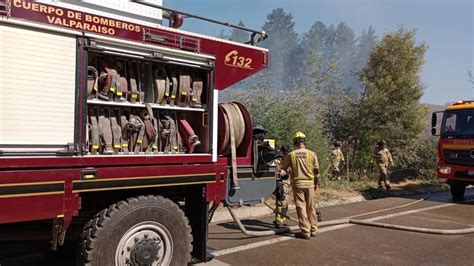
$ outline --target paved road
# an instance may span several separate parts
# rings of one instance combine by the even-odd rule
[[[221,223],[211,227],[211,233],[209,239],[209,246],[215,249],[216,261],[212,264],[251,265],[351,265],[459,265],[474,265],[474,234],[445,236],[416,233],[356,225],[344,225],[336,227],[323,229],[317,237],[310,240],[301,240],[283,236],[256,238],[250,238],[229,229],[234,225],[230,223]],[[434,194],[427,200],[408,207],[358,218],[362,219],[375,218],[388,214],[399,213],[396,217],[378,220],[378,222],[421,227],[443,229],[459,229],[474,226],[474,202],[462,204],[449,204],[450,200],[449,192]],[[326,208],[321,209],[325,221],[397,206],[415,201],[414,199],[396,198],[383,199]],[[251,227],[258,229],[271,226],[271,218],[243,221]],[[474,201],[474,191],[472,188],[466,197],[468,201]],[[403,214],[410,210],[417,210],[409,214]],[[417,195],[412,198],[419,198],[424,195]]]
[[[211,225],[209,239],[209,248],[216,256],[214,261],[208,265],[327,265],[331,264],[344,265],[354,264],[375,265],[386,264],[395,265],[467,265],[474,266],[474,234],[446,236],[415,233],[355,225],[342,225],[335,227],[321,228],[322,233],[308,241],[296,239],[292,236],[248,237],[237,231],[234,223],[220,223]],[[466,197],[469,203],[459,204],[451,204],[448,192],[434,194],[427,200],[408,207],[357,218],[362,219],[374,218],[380,222],[403,225],[445,229],[459,229],[474,225],[474,189],[470,189]],[[74,249],[66,249],[66,253],[58,258],[47,251],[47,243],[35,242],[0,242],[0,265],[73,265]],[[388,198],[325,208],[321,209],[325,221],[397,206],[412,202],[424,195],[415,195],[408,198]],[[272,217],[261,218],[243,221],[249,229],[264,230],[272,227]],[[395,217],[381,219],[380,216],[397,213]]]

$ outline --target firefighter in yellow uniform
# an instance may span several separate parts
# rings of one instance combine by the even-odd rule
[[[315,237],[318,231],[318,223],[315,211],[315,205],[314,198],[317,187],[317,176],[319,173],[319,166],[317,157],[315,153],[307,149],[305,144],[306,136],[301,132],[296,132],[294,139],[294,143],[295,149],[286,156],[283,163],[283,168],[288,170],[290,174],[295,204],[299,221],[299,226],[301,231],[295,234],[295,237],[308,240],[310,237]]]
[[[282,166],[283,162],[283,158],[288,156],[289,149],[288,145],[283,145],[280,149],[280,153],[274,161],[276,168],[277,189],[276,198],[276,206],[275,221],[273,222],[276,228],[280,228],[287,225],[286,219],[284,215],[286,215],[288,210],[288,202],[287,198],[289,190],[290,182],[289,176],[286,170]]]
[[[331,166],[330,167],[330,171],[331,175],[330,180],[341,180],[340,171],[340,166],[343,161],[344,163],[344,156],[341,150],[341,145],[339,141],[335,141],[334,143],[334,147],[331,152],[330,157],[330,162]]]
[[[386,146],[386,140],[382,140],[377,143],[377,146],[374,152],[372,159],[377,165],[380,173],[378,181],[379,188],[382,188],[382,181],[388,191],[389,190],[391,189],[388,178],[389,174],[388,171],[389,167],[393,166],[393,161],[392,156],[390,152]]]

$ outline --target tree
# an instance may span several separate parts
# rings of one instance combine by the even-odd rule
[[[339,78],[341,76],[340,85],[343,88],[349,88],[355,86],[358,81],[357,73],[353,72],[353,62],[355,61],[356,51],[356,42],[355,35],[352,29],[342,22],[338,24],[338,25],[335,31],[334,44],[332,53],[331,57],[336,63],[338,67],[336,74]]]
[[[216,37],[223,39],[229,39],[229,37],[226,33],[224,29],[221,29],[221,30],[218,36]]]
[[[338,89],[330,95],[328,95],[324,117],[325,127],[327,135],[332,139],[342,141],[348,141],[352,139],[355,134],[354,130],[357,126],[358,120],[357,113],[360,101],[360,97],[358,93],[354,91]]]
[[[377,40],[377,36],[375,35],[375,31],[371,25],[367,30],[363,30],[360,37],[358,39],[357,53],[359,60],[357,65],[356,66],[361,69],[366,66],[367,62],[368,59],[373,50],[373,48],[376,44]]]
[[[415,44],[415,31],[401,27],[396,31],[385,34],[380,43],[375,46],[369,58],[367,67],[362,70],[361,80],[365,87],[364,99],[361,105],[357,133],[361,146],[359,150],[362,158],[368,158],[372,146],[378,139],[385,139],[397,154],[413,154],[417,143],[423,138],[423,130],[426,125],[425,117],[426,109],[419,103],[424,87],[421,81],[421,72],[424,61],[424,56],[428,46],[423,43]]]
[[[363,30],[360,37],[358,38],[358,42],[356,56],[354,61],[352,65],[352,70],[355,75],[359,78],[362,69],[366,67],[369,57],[373,49],[377,42],[377,36],[375,35],[375,31],[371,25],[367,30]],[[363,90],[363,86],[359,79],[359,81],[352,85],[352,88],[361,93]]]
[[[303,49],[308,53],[315,53],[321,56],[324,52],[325,47],[327,42],[328,30],[325,24],[320,21],[318,21],[312,25],[309,31],[305,33],[301,41]]]
[[[243,43],[249,41],[250,39],[250,34],[246,31],[239,29],[233,28],[231,31],[231,33],[229,39],[232,41]],[[238,24],[238,26],[245,27],[245,25],[241,20]]]
[[[323,94],[330,94],[340,88],[347,89],[356,86],[358,82],[358,77],[357,73],[353,71],[353,62],[355,59],[357,49],[355,35],[351,28],[341,21],[335,28],[332,24],[328,27],[323,23],[319,21],[314,23],[308,32],[304,34],[301,44],[305,54],[304,61],[304,66],[306,82],[314,84],[316,80],[309,78],[315,76],[322,76],[330,70],[331,76],[326,75],[324,80],[331,80],[334,82],[322,85],[317,79],[318,86]]]
[[[341,71],[337,72],[336,76],[346,76],[345,80],[337,81],[338,84],[332,92],[327,98],[327,107],[325,111],[325,119],[327,134],[333,139],[339,140],[343,142],[344,150],[354,150],[354,146],[355,130],[358,126],[359,120],[358,116],[360,107],[362,91],[362,85],[359,79],[360,71],[367,65],[367,61],[373,47],[376,43],[375,31],[371,26],[362,33],[355,43],[353,31],[342,23],[338,25],[336,37],[338,44],[335,49],[339,54],[343,54],[342,58],[338,62]]]
[[[267,20],[263,26],[263,30],[268,33],[268,38],[261,44],[263,46],[271,51],[269,63],[269,67],[264,71],[263,75],[267,76],[268,78],[270,88],[280,90],[287,90],[291,80],[290,75],[293,71],[291,67],[295,65],[292,56],[298,50],[298,35],[294,30],[294,23],[292,13],[287,13],[281,8],[276,8],[267,16]]]
[[[300,86],[311,88],[314,88],[318,91],[322,91],[326,88],[326,84],[323,84],[327,77],[329,66],[335,67],[335,64],[331,65],[326,53],[327,49],[327,40],[329,32],[325,24],[319,21],[311,26],[310,30],[303,35],[300,46],[303,54],[302,59],[303,64],[301,66],[301,82]]]
[[[264,87],[252,87],[245,90],[236,90],[232,92],[228,92],[228,97],[233,100],[243,103],[247,108],[251,114],[252,120],[260,124],[271,133],[272,136],[276,141],[278,147],[284,144],[292,145],[292,140],[295,132],[300,131],[304,132],[308,140],[308,147],[316,152],[321,157],[320,161],[322,169],[326,169],[328,163],[324,159],[329,152],[327,138],[322,129],[324,125],[320,122],[321,118],[311,92],[309,90],[297,89],[291,92],[270,90]]]

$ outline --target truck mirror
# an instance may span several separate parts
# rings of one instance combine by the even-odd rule
[[[442,111],[437,111],[432,113],[432,121],[431,125],[432,129],[431,128],[431,133],[433,136],[437,136],[439,135],[438,128],[438,115],[445,113]]]

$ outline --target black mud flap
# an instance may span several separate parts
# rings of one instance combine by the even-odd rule
[[[256,174],[254,174],[252,165],[248,167],[238,167],[238,174],[240,189],[236,190],[231,188],[232,180],[231,168],[228,169],[227,177],[227,185],[226,183],[227,191],[226,204],[229,206],[235,206],[248,205],[252,206],[259,203],[262,203],[271,196],[276,187],[275,174],[275,167],[270,167],[264,171],[260,171]]]

